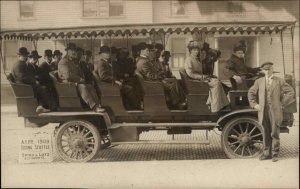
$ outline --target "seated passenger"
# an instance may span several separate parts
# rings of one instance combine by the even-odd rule
[[[126,88],[131,88],[131,90],[123,91],[122,95],[123,95],[124,100],[126,109],[134,110],[135,109],[141,109],[141,103],[143,100],[143,90],[138,78],[135,74],[136,65],[135,64],[133,60],[134,59],[129,58],[129,51],[125,48],[121,48],[119,49],[118,50],[117,57],[117,61],[115,65],[116,79],[121,81],[122,82],[124,86],[130,86]]]
[[[49,75],[49,72],[51,72],[52,56],[53,56],[52,51],[53,50],[47,49],[44,53],[44,59],[45,61],[39,64],[40,79],[41,83],[42,84],[47,86],[48,87],[52,87],[52,81]]]
[[[113,64],[110,58],[110,48],[107,46],[103,46],[101,47],[100,48],[100,53],[99,51],[100,56],[100,60],[94,64],[94,68],[93,72],[96,80],[99,81],[101,81],[111,83],[114,81],[113,70]],[[115,83],[119,85],[121,85],[121,82],[117,81]]]
[[[158,71],[163,73],[164,71],[163,72],[163,67],[161,62],[160,59],[162,52],[164,49],[163,45],[159,43],[157,43],[149,45],[149,57],[150,61],[151,61]]]
[[[161,55],[159,59],[160,65],[161,63],[162,70],[165,76],[168,78],[174,77],[170,69],[169,64],[169,60],[171,56],[170,52],[168,51],[163,51],[162,50]]]
[[[73,43],[69,43],[66,49],[67,53],[58,64],[58,74],[63,83],[72,83],[76,85],[79,93],[84,102],[93,110],[96,112],[104,112],[105,110],[101,107],[98,96],[97,95],[95,90],[92,85],[86,83],[83,72],[82,71],[78,62],[77,55],[76,50],[77,52],[76,45]]]
[[[62,54],[59,50],[55,50],[53,53],[53,59],[51,63],[50,69],[52,70],[50,71],[54,71],[58,70],[58,64],[59,62],[62,58]]]
[[[137,95],[133,89],[133,86],[128,85],[128,80],[129,75],[126,75],[126,83],[125,81],[125,77],[124,80],[120,70],[120,66],[124,66],[123,65],[119,65],[116,63],[112,63],[110,57],[111,59],[110,54],[111,50],[110,48],[106,46],[102,46],[100,49],[100,59],[99,61],[95,63],[94,72],[95,80],[109,83],[113,82],[120,86],[121,93],[123,98],[127,100],[123,100],[126,109],[139,109],[141,108],[140,103],[138,100]],[[97,86],[99,87],[99,91],[101,91],[101,86]],[[120,58],[119,61],[123,61]],[[115,70],[119,70],[120,72],[119,72]],[[121,70],[124,71],[126,70]]]
[[[91,51],[84,51],[82,48],[78,47],[77,48],[77,58],[79,66],[83,73],[86,83],[94,85],[94,79],[92,73],[92,67],[93,65],[89,62],[92,54],[91,55]]]
[[[18,53],[19,59],[14,65],[12,71],[12,75],[16,83],[25,84],[31,85],[35,94],[36,94],[38,103],[38,106],[36,110],[37,113],[43,113],[51,111],[47,108],[50,108],[52,111],[56,108],[52,101],[47,89],[46,86],[41,85],[39,81],[37,80],[39,79],[38,74],[38,68],[36,64],[41,56],[38,55],[37,51],[33,51],[30,55],[29,54],[29,53],[25,47],[21,47]],[[28,54],[29,55],[30,58],[29,62],[26,62],[28,58]]]
[[[186,58],[185,65],[185,70],[188,76],[193,79],[207,82],[210,88],[209,96],[207,101],[207,105],[209,105],[211,110],[211,112],[217,112],[229,104],[229,102],[223,88],[221,83],[218,79],[214,78],[210,78],[207,74],[203,74],[203,63],[200,61],[205,59],[205,57],[200,57],[200,60],[199,60],[200,47],[200,43],[197,41],[190,41],[188,45],[188,49],[190,54],[190,56]]]
[[[153,81],[161,81],[167,94],[167,103],[170,109],[171,108],[175,108],[182,109],[186,108],[185,97],[184,91],[181,86],[176,79],[174,80],[166,80],[164,75],[155,65],[149,58],[149,50],[150,46],[145,43],[140,43],[139,46],[140,51],[140,55],[138,58],[136,71],[141,75],[143,76],[144,80]]]
[[[260,70],[260,68],[253,68],[246,66],[245,61],[245,55],[247,48],[247,47],[244,40],[239,42],[241,43],[234,47],[232,56],[231,56],[229,60],[227,60],[227,65],[224,70],[224,75],[229,78],[232,85],[232,89],[236,90],[237,88],[237,84],[240,84],[245,83],[245,79],[247,79],[252,78],[257,76]]]
[[[47,87],[50,93],[50,94],[53,98],[54,101],[55,99],[55,105],[56,103],[58,107],[58,105],[57,96],[55,88],[53,83],[49,74],[52,70],[51,71],[52,57],[53,57],[52,50],[48,49],[44,51],[44,59],[45,61],[39,64],[39,80],[41,84]]]

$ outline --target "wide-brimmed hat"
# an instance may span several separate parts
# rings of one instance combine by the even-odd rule
[[[147,49],[145,48],[151,49],[151,45],[146,44],[145,42],[140,42],[142,43],[139,43],[137,47],[139,51],[142,50]]]
[[[161,43],[155,43],[154,46],[154,48],[160,51],[161,51],[165,48],[164,47]]]
[[[210,45],[208,43],[204,42],[202,47],[201,50],[208,51],[210,49]]]
[[[32,51],[31,52],[28,56],[28,57],[33,58],[39,58],[43,57],[39,55],[38,52],[39,51],[34,50]]]
[[[66,52],[68,50],[72,50],[76,51],[76,44],[72,43],[68,43],[66,49],[65,48]]]
[[[53,56],[62,56],[63,52],[62,54],[60,50],[56,50],[53,52]]]
[[[266,70],[270,70],[270,68],[275,64],[271,62],[266,62],[261,65],[261,69]]]
[[[247,50],[247,46],[246,41],[242,40],[241,41],[240,40],[238,44],[234,46],[233,50],[234,52],[239,51],[243,51],[245,53]]]
[[[111,50],[108,46],[101,46],[100,49],[99,54],[104,53],[110,53],[110,49]]]
[[[20,50],[16,53],[19,55],[21,55],[26,56],[30,54],[27,49],[26,47],[22,47],[18,49]]]
[[[44,51],[44,56],[51,57],[53,56],[52,51],[53,50],[47,49]]]
[[[199,48],[200,50],[201,46],[201,45],[199,41],[193,40],[189,42],[187,46],[189,49],[195,48]]]

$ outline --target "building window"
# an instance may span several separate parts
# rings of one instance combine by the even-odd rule
[[[124,7],[123,0],[83,0],[83,17],[114,17],[123,16],[124,14]]]
[[[244,11],[244,9],[242,3],[243,2],[240,2],[236,1],[238,2],[230,1],[232,2],[228,2],[228,11],[231,13],[240,13]]]
[[[34,18],[35,14],[34,16],[34,1],[19,1],[19,9],[20,19],[30,19]]]
[[[179,0],[172,0],[171,3],[171,16],[181,16],[185,15],[185,11],[186,13],[185,9],[184,2]]]
[[[182,45],[187,43],[185,38],[173,38],[171,42],[171,48],[172,58],[171,63],[172,61],[171,67],[176,69],[183,68],[184,66],[186,55],[186,45]]]

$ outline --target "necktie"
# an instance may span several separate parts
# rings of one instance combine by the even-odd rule
[[[267,78],[267,89],[269,92],[270,88],[270,82],[271,82],[270,78]]]

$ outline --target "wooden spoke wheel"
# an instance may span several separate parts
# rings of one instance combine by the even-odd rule
[[[253,158],[257,157],[262,154],[264,146],[263,143],[263,128],[255,118],[247,117],[237,117],[227,123],[224,128],[222,132],[221,139],[222,147],[228,158]]]
[[[60,126],[56,134],[55,143],[56,141],[56,148],[58,153],[61,158],[68,162],[86,162],[92,160],[98,153],[100,149],[101,141],[100,135],[98,129],[91,123],[87,121],[81,120],[76,120],[72,121],[69,121]]]

